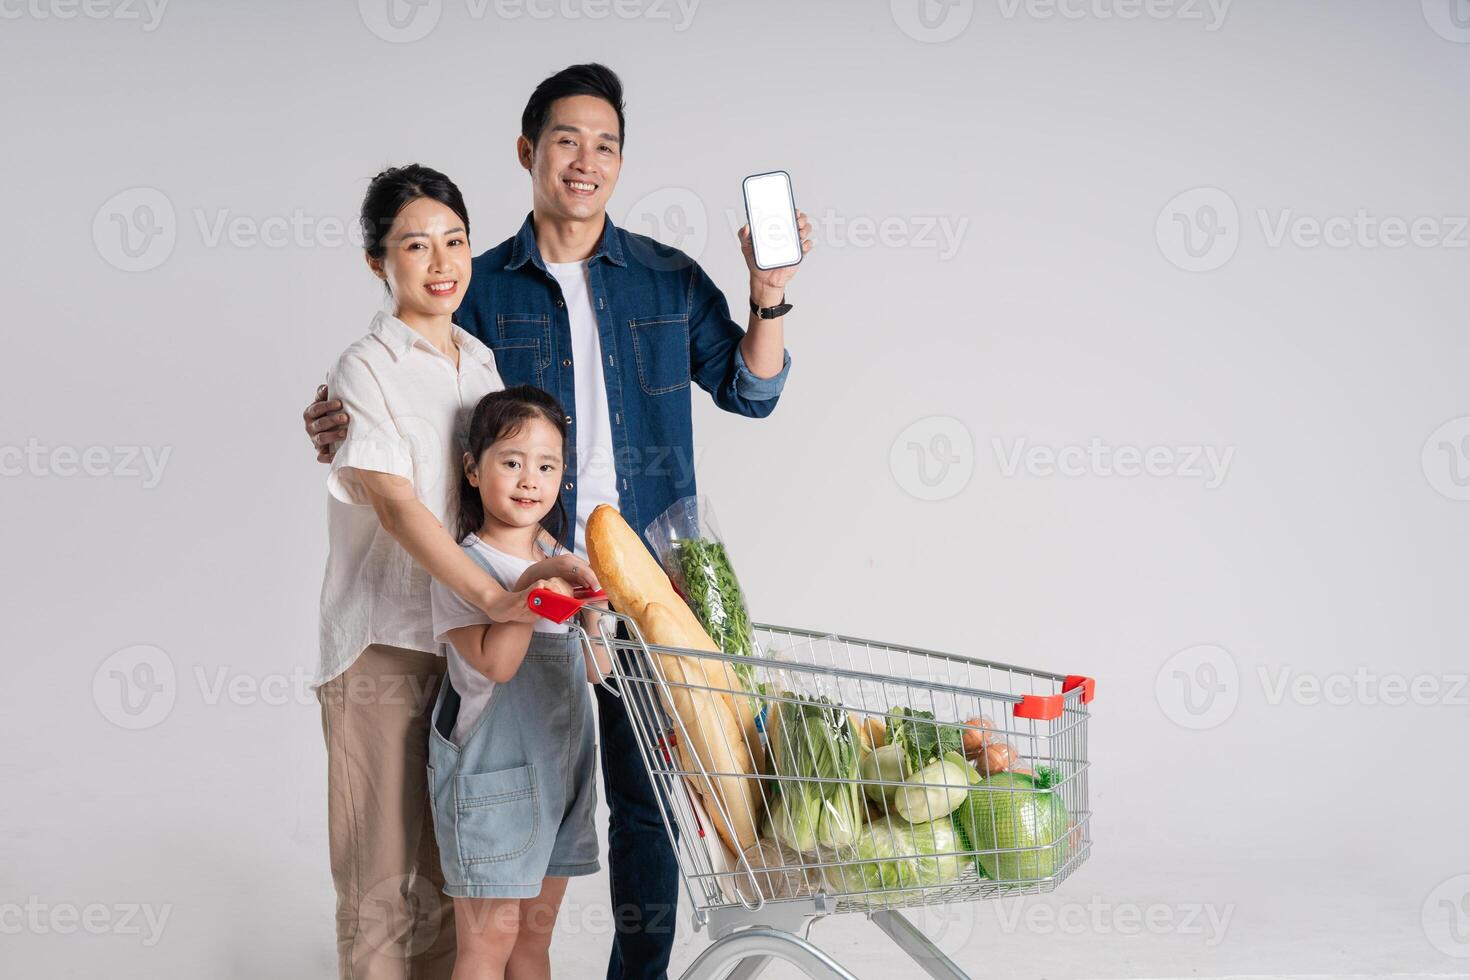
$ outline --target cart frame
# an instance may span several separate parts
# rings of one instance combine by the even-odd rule
[[[617,686],[601,682],[627,709],[644,764],[654,788],[660,814],[678,860],[696,931],[709,928],[712,940],[681,976],[681,980],[712,980],[725,974],[732,980],[753,980],[776,958],[788,962],[815,979],[856,980],[856,976],[806,938],[813,922],[839,912],[862,912],[934,980],[969,980],[968,976],[899,910],[909,907],[1043,893],[1052,890],[1090,856],[1090,811],[1087,807],[1087,724],[1095,688],[1092,678],[1036,670],[964,656],[803,629],[754,624],[760,657],[647,644],[635,619],[607,608],[589,607],[599,614],[596,640],[608,651]],[[806,777],[710,771],[693,751],[694,769],[677,767],[669,745],[689,735],[682,718],[668,708],[675,688],[718,692],[717,688],[668,679],[656,655],[713,660],[775,672],[792,671],[821,685],[875,685],[923,692],[934,704],[947,695],[953,707],[982,702],[1011,710],[1006,732],[1045,746],[1049,759],[1066,768],[1063,782],[1075,822],[1057,843],[1065,856],[1029,877],[1012,873],[1003,881],[988,880],[966,867],[970,880],[891,891],[824,887],[797,897],[770,898],[745,854],[735,854],[734,870],[716,869],[690,786],[713,788],[712,778],[743,777],[786,784]],[[594,638],[571,617],[592,597],[571,598],[540,589],[527,600],[534,612],[574,629],[590,662],[595,662]],[[853,666],[853,650],[892,669],[894,662],[945,667],[938,679],[887,674]],[[1012,861],[1011,867],[1028,867],[1026,855],[1045,848],[966,847],[947,856]],[[814,661],[839,659],[830,652],[810,663],[780,658],[782,641],[795,648],[825,644],[849,654],[847,665]],[[856,855],[834,855],[830,861],[816,860],[780,867],[780,871],[824,872],[860,863]],[[780,695],[760,694],[765,701],[795,703],[798,696],[787,690]],[[703,797],[729,819],[718,792]],[[624,624],[629,637],[616,637],[616,623]],[[766,878],[775,873],[768,864],[758,872]],[[714,851],[733,854],[716,841]],[[988,687],[973,684],[983,674]]]

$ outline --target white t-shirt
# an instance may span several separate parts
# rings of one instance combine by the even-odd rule
[[[461,455],[470,415],[482,396],[504,388],[490,349],[458,326],[451,331],[460,353],[458,365],[400,319],[381,311],[374,317],[370,333],[344,350],[328,377],[329,397],[341,400],[350,418],[345,441],[337,448],[328,478],[328,555],[320,599],[320,662],[315,684],[320,685],[342,673],[368,645],[378,643],[427,652],[439,652],[430,627],[429,576],[382,527],[363,490],[358,472],[376,471],[410,479],[419,500],[446,527],[458,488]]]
[[[460,695],[461,704],[452,735],[453,743],[462,745],[487,707],[496,684],[461,656],[446,637],[449,631],[461,627],[493,623],[483,610],[466,601],[436,580],[431,580],[430,593],[434,639],[444,644],[448,672],[455,691]],[[510,592],[533,561],[501,552],[471,533],[461,543],[472,548],[490,567],[491,574]],[[569,626],[538,617],[533,627],[535,632],[566,633]]]
[[[574,419],[577,488],[576,539],[575,553],[586,559],[585,534],[587,520],[597,505],[604,503],[617,507],[619,503],[611,427],[601,345],[587,281],[586,261],[571,263],[546,263],[546,267],[560,285],[568,313],[573,361],[575,406],[566,406]]]

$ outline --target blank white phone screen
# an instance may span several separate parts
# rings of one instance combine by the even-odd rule
[[[757,266],[764,268],[773,268],[795,264],[800,261],[801,253],[788,175],[784,171],[747,177],[744,187],[753,245]]]

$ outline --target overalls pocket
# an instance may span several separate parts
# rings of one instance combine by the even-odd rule
[[[534,766],[526,765],[492,772],[458,774],[455,778],[455,835],[460,861],[465,866],[506,860],[525,854],[534,844],[539,821]]]

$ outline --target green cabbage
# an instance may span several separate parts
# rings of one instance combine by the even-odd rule
[[[1034,778],[1023,774],[1005,772],[982,779],[972,790],[954,815],[954,822],[969,850],[984,851],[999,848],[1032,848],[1011,853],[984,853],[976,855],[976,864],[983,874],[1000,882],[1046,878],[1055,873],[1068,856],[1068,815],[1061,797],[1051,790],[1040,788]]]
[[[875,820],[863,829],[850,853],[844,854],[844,859],[855,859],[864,863],[836,865],[828,870],[828,878],[844,892],[883,892],[865,897],[867,901],[878,903],[904,901],[914,896],[919,888],[950,883],[958,878],[964,866],[963,846],[950,822],[946,820],[920,824],[909,824],[901,820],[887,817]]]

